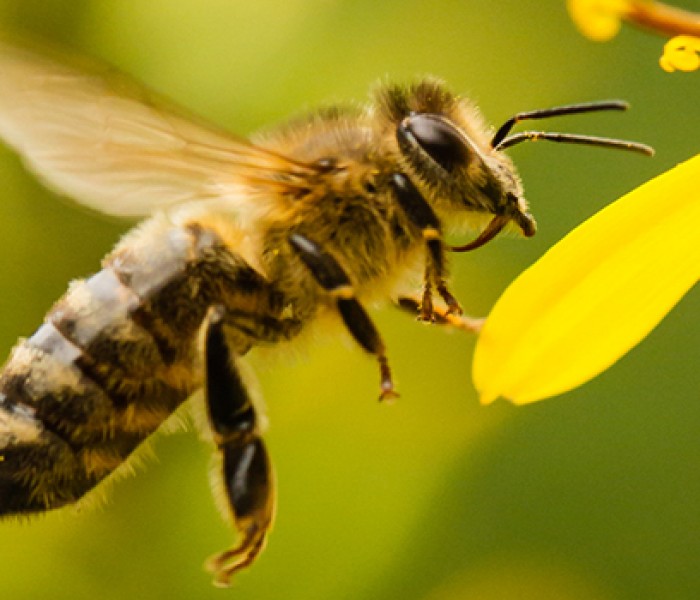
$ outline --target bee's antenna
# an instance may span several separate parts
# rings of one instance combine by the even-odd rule
[[[491,146],[494,148],[498,147],[517,123],[526,120],[533,120],[565,115],[612,110],[626,110],[630,107],[627,102],[619,100],[604,100],[585,103],[580,103],[530,111],[520,112],[509,119],[499,128],[491,141]]]
[[[654,152],[652,148],[644,144],[622,140],[575,134],[534,131],[508,135],[515,125],[521,121],[539,119],[565,115],[612,110],[625,110],[629,109],[629,104],[620,100],[606,100],[584,103],[565,105],[551,108],[518,113],[506,121],[497,131],[491,141],[492,149],[501,150],[526,140],[532,141],[542,139],[559,142],[592,145],[635,151],[647,155],[653,155]]]
[[[501,150],[521,142],[526,141],[548,140],[557,142],[596,146],[603,147],[626,150],[640,153],[649,156],[654,156],[654,150],[652,147],[642,143],[618,139],[567,133],[536,131],[526,131],[509,136],[502,140],[494,149]]]

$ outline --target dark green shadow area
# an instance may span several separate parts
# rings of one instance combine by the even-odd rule
[[[366,597],[418,599],[475,597],[480,598],[588,598],[693,600],[700,597],[700,448],[697,432],[700,421],[700,404],[687,393],[690,363],[660,355],[652,343],[621,362],[614,373],[560,399],[522,408],[512,408],[511,420],[493,436],[456,459],[444,483],[443,491],[396,552],[403,556],[394,571]],[[660,335],[682,334],[683,322],[697,304],[694,297],[661,328]],[[556,579],[572,580],[570,595],[559,596]],[[432,596],[431,591],[444,588],[465,593]],[[518,581],[524,570],[529,571],[528,580]],[[504,590],[519,591],[517,595],[504,595]],[[483,595],[469,596],[477,587]],[[602,590],[601,595],[592,595],[590,589]]]

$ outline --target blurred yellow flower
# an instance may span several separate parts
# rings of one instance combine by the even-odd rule
[[[660,61],[661,67],[670,72],[675,70],[692,71],[700,68],[700,59],[696,54],[700,49],[700,14],[687,11],[652,0],[567,0],[567,7],[572,20],[583,34],[594,41],[607,41],[616,36],[620,29],[623,20],[645,29],[664,35],[676,36],[667,43]]]
[[[663,54],[659,61],[661,67],[668,72],[673,72],[674,70],[689,71],[700,69],[700,37],[682,35],[671,38],[665,45]]]
[[[571,18],[584,35],[595,41],[607,41],[616,36],[620,29],[624,15],[628,13],[632,3],[628,0],[568,0],[567,5]]]
[[[641,186],[601,211],[570,233],[513,282],[498,301],[484,324],[474,355],[473,379],[483,404],[502,396],[519,405],[559,394],[581,385],[609,367],[647,335],[694,284],[700,275],[700,245],[696,234],[700,216],[700,154]]]

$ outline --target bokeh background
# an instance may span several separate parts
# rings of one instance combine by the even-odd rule
[[[301,358],[272,362],[252,357],[267,402],[271,426],[267,437],[279,477],[279,513],[269,545],[262,558],[227,591],[212,588],[202,560],[233,541],[231,532],[216,510],[209,491],[210,448],[192,432],[159,437],[153,446],[157,459],[113,487],[108,504],[92,510],[58,512],[27,522],[0,523],[0,595],[17,600],[41,598],[266,599],[526,600],[700,599],[700,406],[697,355],[700,338],[700,297],[693,291],[641,346],[584,388],[523,409],[505,404],[479,407],[470,379],[473,338],[417,324],[390,309],[372,312],[387,341],[402,398],[393,406],[378,405],[376,364],[345,338],[322,341]],[[655,159],[606,150],[541,143],[512,148],[540,227],[533,240],[505,238],[453,260],[454,290],[472,315],[485,315],[507,283],[573,227],[624,192],[700,151],[700,74],[665,74],[657,66],[662,39],[627,28],[612,43],[597,45],[582,38],[567,18],[563,1],[291,0],[0,0],[0,27],[19,27],[109,61],[205,117],[242,135],[322,102],[366,98],[369,85],[384,76],[405,80],[427,72],[446,78],[453,88],[476,99],[491,122],[498,124],[517,111],[583,100],[620,97],[633,103],[630,113],[581,116],[541,123],[548,128],[638,139],[656,146]],[[100,258],[131,224],[109,220],[66,203],[41,187],[4,146],[0,150],[0,350],[6,354],[19,336],[30,334],[71,279],[97,270]]]

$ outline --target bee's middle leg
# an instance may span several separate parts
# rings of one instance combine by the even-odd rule
[[[205,322],[205,380],[206,402],[214,440],[222,457],[222,475],[225,494],[241,539],[237,546],[212,557],[208,564],[208,569],[215,573],[215,584],[227,586],[232,575],[252,563],[264,547],[267,535],[273,521],[275,502],[274,476],[266,448],[261,437],[257,415],[236,365],[236,358],[231,351],[224,332],[226,314],[223,306],[215,306],[210,309]]]
[[[290,236],[289,242],[321,287],[335,298],[337,308],[345,325],[353,337],[363,349],[377,357],[380,366],[381,386],[380,400],[388,400],[399,396],[394,387],[386,353],[386,348],[379,332],[370,317],[355,296],[351,283],[347,275],[334,257],[327,253],[317,244],[303,235],[296,233]]]

